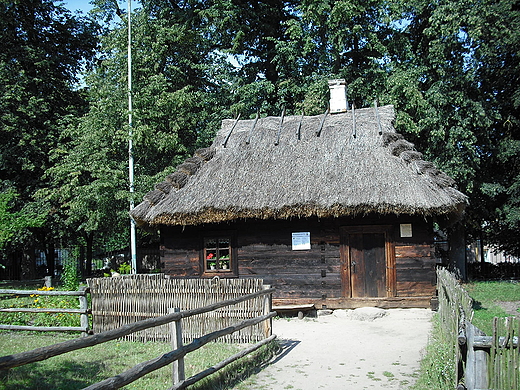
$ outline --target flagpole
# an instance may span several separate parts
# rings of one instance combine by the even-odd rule
[[[131,28],[131,0],[127,1],[128,10],[127,14],[128,28],[128,53],[127,57],[128,73],[128,116],[129,138],[128,150],[129,160],[129,179],[130,201],[130,210],[134,209],[134,169],[133,146],[132,100],[132,61]],[[136,224],[133,218],[130,216],[130,241],[131,263],[131,274],[137,274],[136,235]]]

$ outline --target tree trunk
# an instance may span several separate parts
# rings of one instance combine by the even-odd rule
[[[23,280],[34,279],[36,276],[36,270],[35,263],[36,259],[35,254],[35,249],[32,245],[24,249],[21,261],[21,279]]]
[[[466,253],[465,232],[465,228],[463,224],[459,222],[453,226],[450,230],[449,237],[449,254],[450,266],[459,272],[459,277],[463,280],[467,280],[466,263]]]
[[[49,241],[49,243],[46,247],[46,253],[45,251],[47,270],[46,275],[49,276],[54,276],[55,272],[55,245],[53,241]]]
[[[86,276],[90,276],[92,273],[92,266],[93,250],[94,232],[88,232],[86,235],[86,261],[85,266]]]
[[[88,276],[85,269],[85,262],[86,264],[85,257],[85,246],[81,245],[79,248],[79,268],[82,279],[84,279]]]

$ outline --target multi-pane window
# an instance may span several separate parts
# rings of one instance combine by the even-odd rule
[[[231,272],[232,268],[232,259],[231,242],[230,238],[222,237],[216,238],[206,238],[204,241],[204,269],[206,273],[211,272]]]

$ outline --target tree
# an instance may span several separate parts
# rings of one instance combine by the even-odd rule
[[[0,178],[19,195],[19,204],[28,207],[31,203],[47,221],[38,229],[33,229],[33,239],[39,239],[38,247],[47,249],[48,258],[54,259],[54,244],[58,234],[52,229],[54,205],[37,202],[34,197],[37,190],[48,186],[44,174],[52,164],[49,158],[51,151],[59,145],[61,130],[85,110],[86,105],[82,93],[77,84],[80,70],[87,65],[96,48],[96,25],[87,19],[72,15],[64,8],[56,5],[50,0],[30,0],[26,1],[1,1],[0,6],[0,36],[3,46],[0,56],[0,112],[2,137],[0,143]],[[26,250],[35,250],[26,246]]]
[[[8,245],[18,237],[23,236],[25,229],[40,227],[44,222],[44,218],[29,208],[22,209],[21,211],[12,211],[15,205],[15,201],[18,196],[14,190],[10,189],[5,189],[0,192],[0,250],[5,250]]]
[[[520,51],[520,6],[518,1],[480,1],[478,9],[471,8],[468,34],[473,43],[473,65],[479,81],[478,88],[486,105],[488,115],[491,120],[489,142],[487,146],[484,168],[479,178],[477,187],[480,200],[483,204],[482,217],[482,224],[485,228],[485,235],[488,242],[509,253],[520,257],[520,241],[518,233],[520,228],[520,59],[517,55]]]
[[[518,172],[518,95],[518,32],[519,16],[515,1],[495,2],[481,1],[472,3],[470,9],[464,1],[447,1],[433,2],[416,1],[406,3],[403,8],[402,33],[396,36],[392,54],[392,72],[388,80],[388,92],[398,111],[397,128],[410,135],[427,157],[452,176],[470,198],[466,216],[466,225],[470,238],[483,238],[483,230],[490,243],[518,254],[518,238],[514,231],[518,226],[518,196],[516,191]]]
[[[135,166],[136,199],[140,199],[198,147],[205,146],[219,126],[226,95],[220,86],[222,76],[216,71],[226,66],[204,35],[199,16],[187,3],[181,7],[154,1],[141,1],[142,7],[132,13],[133,122],[132,126]],[[87,248],[87,269],[96,246],[101,249],[121,249],[128,245],[129,198],[128,183],[128,168],[127,43],[127,14],[112,1],[97,1],[99,16],[113,20],[110,28],[104,31],[96,65],[85,77],[88,90],[89,109],[77,125],[68,128],[63,146],[53,150],[54,166],[46,172],[52,181],[51,191],[41,191],[40,196],[50,202],[59,204],[64,216],[64,221],[69,230],[80,232],[81,241]]]

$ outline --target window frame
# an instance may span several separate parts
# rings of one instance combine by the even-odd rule
[[[202,239],[201,260],[202,276],[238,277],[238,269],[236,259],[234,240],[234,235],[230,233],[218,233],[216,234],[206,234]],[[210,262],[215,262],[215,268],[211,270]],[[215,257],[215,261],[211,259]]]

